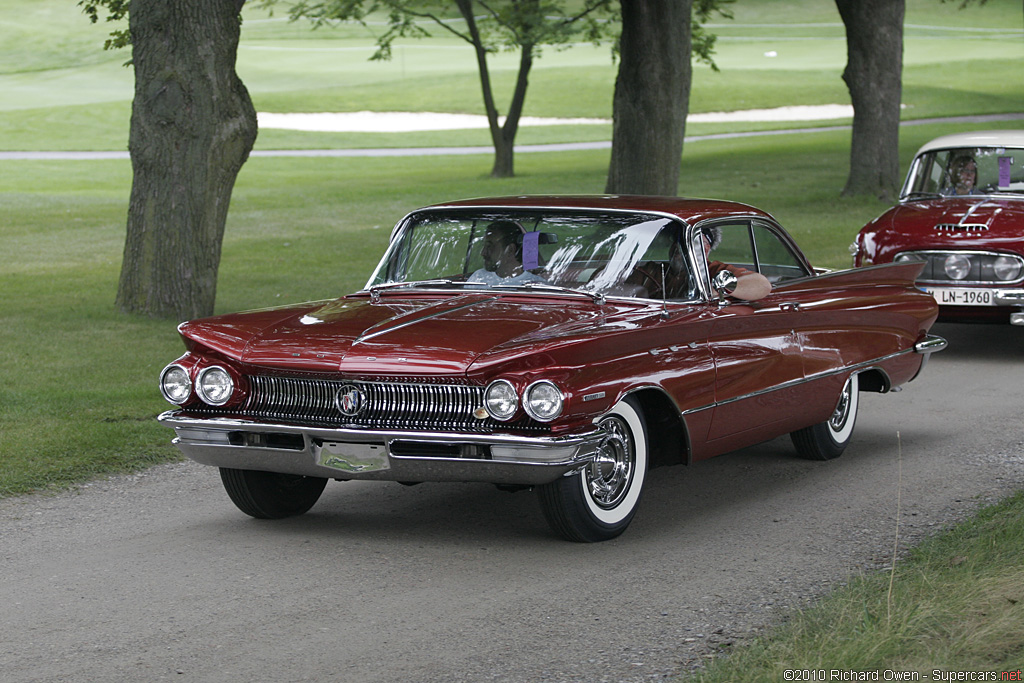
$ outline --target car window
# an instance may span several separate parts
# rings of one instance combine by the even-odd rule
[[[725,224],[719,226],[720,240],[718,244],[714,246],[708,256],[710,261],[719,261],[729,265],[738,266],[752,270],[756,270],[753,247],[750,237],[748,221],[736,224]]]
[[[729,266],[739,267],[762,273],[773,283],[804,277],[810,274],[800,259],[783,239],[768,226],[757,222],[743,221],[742,222],[719,224],[712,230],[704,230],[709,234],[718,233],[720,239],[712,239],[713,247],[708,255],[708,260],[721,262]]]
[[[766,226],[755,223],[752,227],[758,263],[758,270],[768,278],[773,284],[784,281],[804,277],[810,274],[788,245],[773,231]]]
[[[911,167],[903,193],[904,198],[917,194],[946,196],[1015,193],[1024,194],[1024,149],[997,147],[970,147],[932,150],[917,157]],[[970,184],[965,186],[960,175],[966,167]]]
[[[449,220],[439,220],[418,224],[408,232],[406,238],[401,242],[393,260],[390,275],[393,281],[413,281],[430,279],[462,272],[468,248],[473,237],[473,231],[467,231],[461,221]]]
[[[443,211],[415,214],[400,230],[367,286],[447,280],[453,285],[487,288],[548,285],[622,297],[696,299],[696,280],[691,276],[689,261],[678,244],[682,226],[671,218],[647,214],[525,210],[492,211]],[[516,267],[510,271],[503,268],[510,257]]]

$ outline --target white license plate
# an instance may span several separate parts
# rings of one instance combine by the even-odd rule
[[[940,305],[981,306],[995,306],[994,291],[983,289],[959,288],[945,288],[923,287],[922,289],[932,295]]]

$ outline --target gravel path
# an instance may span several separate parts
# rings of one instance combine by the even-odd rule
[[[426,484],[414,487],[365,482],[330,485],[316,508],[301,518],[268,523],[246,518],[229,503],[215,470],[186,462],[158,467],[138,475],[100,480],[57,495],[35,495],[0,501],[0,681],[266,681],[423,682],[652,681],[689,671],[722,645],[742,640],[856,573],[888,565],[896,527],[897,482],[902,481],[901,541],[904,547],[954,522],[976,507],[1024,486],[1024,437],[1019,424],[1024,400],[1024,330],[1007,327],[936,326],[952,347],[934,357],[922,377],[897,394],[864,394],[853,443],[841,459],[823,464],[797,460],[785,438],[695,465],[655,470],[636,521],[622,538],[600,545],[563,543],[549,534],[532,493],[505,494],[485,485]]]

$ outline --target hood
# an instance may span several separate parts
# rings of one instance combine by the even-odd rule
[[[480,356],[516,350],[512,355],[547,345],[552,339],[575,335],[606,322],[608,317],[638,308],[634,305],[598,307],[588,300],[530,297],[488,293],[468,293],[450,297],[429,296],[392,298],[388,296],[377,302],[361,297],[348,297],[324,304],[303,306],[271,312],[243,313],[185,323],[180,329],[191,347],[205,347],[246,364],[279,369],[314,372],[339,372],[358,375],[448,375],[465,373]]]
[[[891,256],[900,251],[927,249],[977,249],[1022,252],[1024,248],[1024,201],[1010,198],[976,197],[954,197],[908,202],[894,207],[864,228],[861,237],[868,252],[880,256]]]

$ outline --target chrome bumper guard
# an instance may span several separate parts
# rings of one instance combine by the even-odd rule
[[[515,435],[338,429],[262,423],[228,418],[199,419],[185,416],[179,411],[168,411],[157,417],[160,422],[175,429],[176,437],[173,442],[185,456],[199,463],[213,466],[349,480],[422,481],[472,481],[519,485],[537,485],[551,482],[592,462],[600,449],[604,433],[596,429],[579,435],[563,437],[531,437]]]
[[[936,335],[926,335],[926,337],[915,344],[914,349],[916,353],[928,355],[946,349],[948,345],[946,339]]]
[[[1024,306],[1024,290],[995,290],[993,297],[995,305],[1004,306]]]
[[[915,353],[923,355],[921,365],[913,379],[916,379],[925,368],[932,353],[938,352],[947,348],[948,344],[947,340],[937,335],[933,335],[929,334],[923,339],[915,344],[913,348]]]

